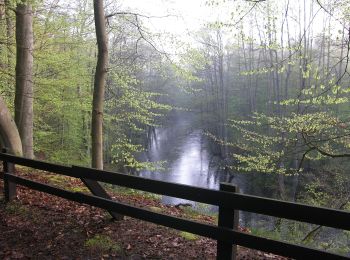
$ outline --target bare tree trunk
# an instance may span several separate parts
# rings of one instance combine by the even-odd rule
[[[19,133],[15,123],[11,116],[11,114],[8,109],[2,97],[0,95],[0,141],[2,146],[8,148],[10,153],[14,154],[15,155],[22,155],[22,145]]]
[[[245,44],[245,40],[243,31],[241,29],[240,35],[241,33],[242,47],[241,45],[243,57],[244,63],[244,69],[245,71],[249,71],[247,61],[246,49]],[[243,82],[244,91],[247,92],[247,97],[248,111],[249,115],[250,115],[252,111],[251,107],[250,90],[250,85],[246,86],[245,79],[247,77],[244,77],[244,84]],[[250,74],[248,76],[250,79]],[[249,81],[248,85],[250,83]]]
[[[16,45],[17,49],[16,64],[16,82],[15,105],[15,120],[22,142],[23,156],[29,158],[34,158],[33,147],[33,82],[32,78],[33,64],[33,44],[32,9],[29,4],[18,4],[16,11]]]
[[[94,10],[95,24],[96,36],[98,48],[98,55],[94,83],[93,103],[92,116],[91,134],[92,140],[92,168],[103,169],[103,109],[104,103],[105,83],[107,74],[108,60],[108,42],[105,23],[105,17],[103,4],[103,0],[94,0]]]
[[[6,27],[7,47],[7,65],[8,69],[12,72],[13,64],[14,64],[13,59],[14,55],[14,51],[13,47],[14,43],[14,33],[13,22],[13,18],[11,15],[10,4],[11,6],[10,0],[5,0],[4,3],[5,3],[6,21]],[[13,85],[13,81],[12,77],[8,77],[8,86],[10,89]]]
[[[218,64],[219,89],[220,95],[219,99],[220,109],[220,113],[219,111],[220,117],[221,132],[220,134],[221,138],[224,142],[225,143],[221,145],[221,155],[225,160],[228,152],[226,143],[227,143],[227,124],[226,97],[227,99],[226,91],[224,83],[224,54],[222,38],[221,32],[218,29],[217,34],[217,42],[218,50],[217,48]]]

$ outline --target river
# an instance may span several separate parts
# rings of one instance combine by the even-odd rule
[[[139,173],[140,176],[153,179],[190,185],[212,189],[218,189],[220,182],[228,182],[238,186],[241,193],[272,198],[278,198],[278,176],[272,174],[227,172],[220,169],[220,159],[212,154],[209,148],[209,143],[207,137],[199,127],[197,127],[193,116],[189,114],[181,114],[170,121],[163,127],[157,128],[148,148],[138,159],[145,161],[157,162],[164,161],[164,170],[158,171],[150,171],[144,170]],[[268,231],[274,232],[278,227],[281,237],[287,239],[296,226],[291,222],[286,222],[282,225],[279,219],[252,213],[239,211],[239,225],[251,229],[253,233],[257,234]],[[172,197],[162,196],[162,203],[174,205],[181,203],[188,203],[198,212],[214,214],[219,210],[215,206],[203,204]],[[318,235],[318,239],[322,241],[328,241],[329,238],[340,237],[342,241],[346,244],[341,231],[329,228],[324,228],[323,232]],[[295,192],[296,177],[289,177],[285,176],[285,189],[292,194]],[[300,231],[306,234],[310,227],[302,226]]]
[[[142,155],[142,160],[154,162],[165,161],[164,170],[158,171],[150,171],[144,170],[139,173],[140,176],[153,179],[190,185],[212,189],[219,189],[220,182],[229,182],[238,186],[241,192],[247,194],[267,196],[261,187],[256,187],[256,185],[252,185],[251,180],[254,176],[244,173],[227,173],[219,168],[218,158],[212,155],[208,147],[208,141],[202,130],[195,127],[191,115],[186,115],[176,118],[171,124],[161,128],[156,128],[154,137],[151,141],[149,149]],[[162,196],[162,203],[169,204],[189,203],[194,208],[200,211],[214,212],[218,210],[216,207],[172,197]],[[256,214],[245,213],[240,215],[240,223],[246,226],[254,226],[259,222],[265,222],[266,218],[262,216],[257,217]]]

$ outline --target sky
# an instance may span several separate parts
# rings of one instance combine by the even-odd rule
[[[134,0],[122,0],[122,6],[146,15],[153,16],[158,16],[160,17],[169,15],[168,17],[160,18],[155,18],[149,19],[150,26],[156,31],[164,31],[180,35],[188,32],[188,30],[194,31],[199,29],[207,21],[213,17],[213,9],[205,5],[206,0]]]
[[[121,0],[120,2],[122,10],[127,10],[154,17],[149,19],[143,19],[143,22],[149,30],[155,33],[167,33],[173,37],[163,36],[163,39],[157,42],[158,46],[167,53],[178,54],[184,51],[186,46],[198,43],[196,39],[196,33],[210,22],[214,22],[224,18],[229,20],[231,10],[225,9],[226,4],[220,4],[220,8],[216,7],[215,8],[206,4],[207,0]]]
[[[206,4],[207,0],[120,0],[121,6],[123,10],[128,10],[150,16],[163,17],[159,18],[143,19],[143,22],[149,30],[155,33],[169,33],[187,43],[195,43],[195,32],[202,28],[209,22],[222,21],[226,22],[228,21],[234,24],[243,17],[244,26],[243,30],[246,35],[252,35],[257,38],[257,32],[253,32],[248,20],[251,19],[244,15],[249,12],[252,4],[245,1],[226,1],[222,0],[218,6],[209,6]],[[297,22],[299,13],[299,7],[303,9],[303,0],[290,0],[289,15],[291,37],[298,38],[299,32],[299,26]],[[306,0],[306,15],[308,16],[310,11],[310,4],[314,2],[314,14],[317,14],[313,20],[312,26],[307,28],[312,30],[314,36],[320,33],[324,30],[323,25],[324,12],[314,0]],[[285,11],[285,7],[288,0],[283,0],[279,1],[270,1],[274,8],[271,10],[279,13],[277,15],[282,19]],[[335,20],[332,21],[334,32],[339,31],[339,23]],[[266,14],[262,14],[258,19],[266,19]],[[259,5],[253,7],[258,11]],[[309,21],[309,17],[306,16],[306,21]],[[230,32],[231,37],[235,32]],[[301,17],[301,23],[303,23],[303,17]],[[234,18],[231,19],[233,13]],[[276,22],[281,24],[281,21]],[[287,35],[285,32],[284,37]]]

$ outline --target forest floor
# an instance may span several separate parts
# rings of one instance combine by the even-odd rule
[[[3,197],[0,198],[0,259],[216,259],[216,241],[206,238],[149,223],[128,217],[121,221],[113,221],[108,213],[101,209],[73,202],[50,195],[25,188],[19,186],[17,190],[17,199],[12,202],[5,204]],[[157,199],[130,191],[110,193],[113,199],[155,211],[196,220],[202,222],[214,224],[216,221],[216,217],[199,214],[187,208],[164,205]],[[17,174],[30,179],[57,186],[69,190],[83,192],[87,191],[80,180],[37,171],[31,171],[20,167]],[[286,259],[274,255],[239,247],[237,259]],[[3,194],[3,184],[1,180],[0,185],[0,194]]]

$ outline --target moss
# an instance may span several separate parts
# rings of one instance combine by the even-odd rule
[[[104,252],[118,253],[119,255],[122,251],[122,249],[120,245],[112,240],[111,238],[105,235],[95,235],[95,236],[85,241],[85,246],[91,250],[93,251]]]
[[[5,209],[8,214],[16,215],[20,215],[24,216],[29,215],[29,210],[25,207],[19,203],[17,202],[11,202],[6,205]]]
[[[151,206],[148,208],[152,211],[159,213],[163,211],[162,208],[153,206]]]
[[[179,208],[183,210],[183,212],[187,217],[192,218],[198,218],[203,215],[202,214],[193,208],[191,207],[193,206],[179,206]]]
[[[344,255],[344,256],[348,254],[350,249],[348,246],[344,246],[339,248],[329,250],[332,251],[335,253]]]
[[[141,196],[144,198],[159,201],[161,200],[162,196],[160,195],[148,192],[140,191],[142,190],[133,189],[125,187],[108,184],[103,184],[103,187],[109,191],[113,193],[116,193],[127,196]]]
[[[28,168],[30,167],[20,165],[16,165],[16,170],[21,171],[19,172],[30,173],[35,172],[37,171],[32,169],[34,168]]]
[[[65,188],[66,190],[74,192],[89,193],[89,189],[87,187],[81,186],[71,186],[70,180],[68,179],[69,177],[58,175],[47,175],[46,177],[50,184],[56,185],[60,187]]]
[[[14,202],[7,203],[5,207],[5,211],[7,214],[19,216],[23,217],[27,220],[31,221],[32,223],[36,224],[40,223],[40,210],[39,210],[34,207],[27,207],[19,203],[20,202],[12,201]]]
[[[187,232],[180,232],[180,236],[187,240],[193,241],[198,239],[199,237],[197,235]]]
[[[48,175],[46,176],[49,182],[55,185],[65,185],[67,182],[67,177],[59,175]]]
[[[66,189],[73,192],[88,193],[89,193],[89,189],[85,187],[80,186],[76,186],[74,187],[70,187]]]

